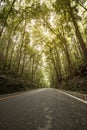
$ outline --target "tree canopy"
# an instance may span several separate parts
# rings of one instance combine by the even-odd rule
[[[82,65],[86,65],[87,63],[87,4],[86,0],[1,0],[0,3],[0,73],[3,74],[1,73],[8,75],[8,74],[16,78],[20,77],[24,80],[29,81],[32,85],[32,83],[37,85],[39,87],[44,87],[48,86],[55,87],[59,87],[63,80],[70,76],[79,74],[79,71]]]

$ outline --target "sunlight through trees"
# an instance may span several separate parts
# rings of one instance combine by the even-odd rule
[[[78,75],[81,67],[87,63],[87,4],[86,0],[30,0],[1,0],[0,3],[0,74],[10,75],[11,76],[15,78],[17,78],[21,77],[22,79],[27,81],[32,84],[32,83],[39,87],[57,87],[68,77],[74,75]]]

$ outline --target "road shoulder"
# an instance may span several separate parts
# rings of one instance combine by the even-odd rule
[[[59,91],[62,93],[63,93],[69,96],[78,100],[87,104],[87,94],[86,94],[79,92],[75,92],[63,90],[60,89]]]

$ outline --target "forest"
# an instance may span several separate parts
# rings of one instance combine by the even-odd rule
[[[47,87],[57,88],[75,91],[81,91],[87,93],[87,1],[85,0],[0,0],[0,94],[30,89],[33,89]]]

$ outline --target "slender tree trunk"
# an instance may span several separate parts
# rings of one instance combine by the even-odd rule
[[[14,50],[16,43],[14,44],[13,42],[13,48],[12,46],[11,54],[8,67],[9,67],[10,70],[12,62],[14,51]],[[15,27],[14,31],[13,32],[13,36],[14,36],[18,27],[23,20],[24,19],[20,19],[16,26]]]
[[[14,44],[11,51],[11,54],[9,62],[8,68],[11,69],[11,66],[13,57],[15,44]]]
[[[83,4],[78,1],[78,3],[86,12],[87,10],[87,8],[82,5]]]
[[[38,68],[39,60],[36,64],[34,71],[34,75],[36,75],[36,72]]]
[[[74,47],[79,58],[82,57],[82,54],[78,48],[79,44],[77,47],[77,42],[75,38],[74,39],[74,43],[76,43],[72,46]]]
[[[59,84],[60,82],[61,84],[61,82],[58,71],[58,65],[57,67],[53,56],[52,51],[50,47],[51,46],[48,46],[50,51],[51,57],[52,55],[52,60],[56,74],[56,76]]]
[[[4,69],[7,65],[8,56],[10,47],[11,41],[10,34],[9,37],[6,49],[5,56],[5,60],[3,66],[3,70],[1,71],[4,71]],[[10,33],[11,35],[11,32]]]
[[[51,32],[53,32],[58,37],[58,39],[60,39],[61,42],[63,44],[63,48],[67,59],[67,62],[68,62],[68,69],[69,69],[69,72],[71,74],[73,73],[73,66],[72,66],[72,63],[70,58],[70,56],[68,51],[67,44],[66,44],[67,41],[66,41],[65,35],[64,35],[64,32],[63,33],[64,36],[62,36],[62,34],[59,32],[59,30],[58,30],[59,34],[58,34],[51,28],[51,26],[48,24],[48,22],[45,21],[47,26],[50,29]],[[63,30],[62,31],[63,31]]]
[[[77,42],[75,38],[74,37],[75,44],[74,45],[76,49],[77,47],[77,52],[79,53],[80,57],[81,59],[82,57],[82,59],[85,63],[85,58],[82,51],[81,47],[78,41]],[[76,45],[77,45],[77,46],[76,47]]]
[[[33,82],[34,74],[33,76],[34,72],[34,65],[35,57],[34,56],[32,62],[32,66],[31,70],[32,68],[31,73],[31,84]]]
[[[73,74],[74,70],[71,60],[70,55],[67,48],[65,41],[64,44],[64,51],[67,59],[68,69],[70,74]]]
[[[63,57],[63,64],[65,76],[64,78],[67,77],[68,73],[66,69],[66,61],[65,57],[66,57],[64,53],[62,53]]]
[[[67,41],[65,35],[63,26],[61,24],[62,28],[62,33],[63,33],[62,35],[59,31],[60,36],[61,44],[62,42],[64,52],[66,56],[67,61],[68,65],[67,63],[68,66],[69,74],[73,74],[74,70],[71,59],[67,45]]]
[[[24,54],[23,61],[23,63],[21,73],[23,76],[25,64],[26,54]]]
[[[54,42],[55,52],[56,56],[57,54],[56,60],[55,58],[58,68],[59,77],[60,81],[62,81],[62,77],[61,70],[60,59],[58,51],[56,46]]]
[[[24,43],[24,41],[25,29],[24,30],[22,38],[22,43],[21,44],[19,54],[20,52],[19,57],[17,69],[17,75],[19,72],[20,64],[22,56],[22,50]]]

